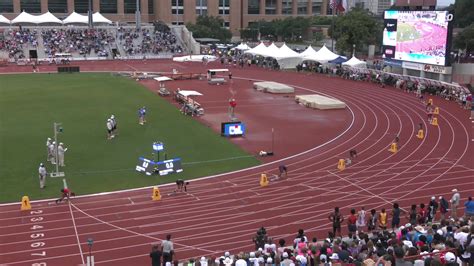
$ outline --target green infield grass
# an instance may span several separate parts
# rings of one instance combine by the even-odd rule
[[[47,160],[46,139],[54,136],[53,122],[61,122],[63,129],[58,138],[68,149],[65,155],[65,167],[60,170],[65,172],[68,185],[78,195],[139,187],[172,182],[179,178],[190,179],[244,168],[260,164],[258,160],[215,132],[188,116],[183,116],[178,109],[133,80],[108,74],[46,74],[0,75],[0,202],[12,202],[19,201],[23,195],[28,195],[32,200],[59,196],[63,178],[47,178],[46,188],[39,189],[38,168],[40,163],[44,162],[49,173],[56,169]],[[182,157],[183,172],[166,176],[147,176],[134,171],[140,155],[153,160],[152,145],[153,141],[163,141],[167,158]],[[106,120],[113,114],[117,117],[118,135],[114,140],[106,140]],[[138,124],[137,111],[142,105],[147,107],[147,124],[143,126]]]
[[[397,26],[397,41],[400,42],[411,41],[416,40],[420,38],[422,38],[422,34],[416,30],[415,26],[409,23],[399,23]]]

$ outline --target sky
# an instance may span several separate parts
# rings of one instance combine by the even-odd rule
[[[441,7],[445,6],[449,6],[450,4],[454,4],[455,0],[437,0],[437,6],[441,6]]]

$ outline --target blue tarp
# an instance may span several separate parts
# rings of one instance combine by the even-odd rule
[[[347,61],[347,58],[340,56],[335,59],[328,62],[330,63],[337,64],[342,64],[342,63]]]

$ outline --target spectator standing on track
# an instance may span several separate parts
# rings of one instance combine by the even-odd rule
[[[418,218],[417,208],[416,204],[412,204],[411,207],[411,208],[408,214],[408,217],[407,217],[410,224],[415,225],[413,226],[417,225],[417,216]]]
[[[356,222],[357,222],[356,212],[355,209],[351,209],[350,212],[350,214],[347,220],[349,235],[351,237],[355,235],[357,230]]]
[[[166,240],[163,240],[161,245],[161,249],[163,258],[163,265],[166,265],[166,262],[172,262],[172,260],[174,253],[173,243],[171,240],[171,234],[169,234],[166,236]]]
[[[427,212],[426,214],[425,206],[422,202],[420,205],[420,209],[418,213],[417,220],[418,218],[418,224],[420,225],[424,225],[426,222]]]
[[[43,163],[41,163],[38,170],[39,176],[40,187],[42,190],[45,186],[46,179],[47,173],[46,169]]]
[[[372,209],[368,218],[368,232],[377,231],[378,220],[378,216],[375,209]]]
[[[344,220],[344,218],[340,212],[339,211],[339,207],[335,207],[334,210],[334,212],[330,214],[328,218],[332,223],[333,230],[333,234],[336,235],[336,230],[340,236],[342,237],[341,230],[341,225]]]
[[[399,205],[398,203],[394,203],[393,205],[392,214],[392,221],[391,226],[392,224],[392,229],[393,231],[400,226],[400,216],[402,211],[399,207]]]
[[[465,209],[465,215],[467,220],[474,216],[474,200],[473,202],[472,197],[468,197],[468,201],[464,203]]]
[[[380,213],[379,214],[379,226],[382,231],[386,230],[387,228],[387,212],[386,214],[385,208],[382,208]]]
[[[358,212],[356,224],[358,233],[359,232],[363,232],[366,225],[366,214],[365,207],[361,207],[361,210]]]
[[[439,196],[439,205],[441,217],[440,218],[441,220],[445,220],[446,216],[446,214],[448,211],[449,207],[449,203],[443,196]]]
[[[452,208],[451,213],[452,218],[457,219],[457,209],[460,203],[460,195],[457,189],[456,188],[451,191],[454,192],[454,193],[451,199],[451,204]]]
[[[154,244],[152,247],[152,250],[149,255],[152,261],[152,266],[161,266],[161,261],[162,253],[160,249],[158,244]]]
[[[436,200],[435,196],[432,196],[428,206],[427,218],[427,222],[430,223],[431,223],[435,221],[436,212],[438,208],[439,205],[438,204],[436,201]]]

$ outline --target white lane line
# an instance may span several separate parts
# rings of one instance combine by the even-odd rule
[[[128,199],[132,205],[135,204],[133,200],[129,197],[128,198]]]
[[[84,257],[81,245],[79,238],[79,237],[76,225],[75,220],[72,209],[70,200],[69,202],[68,200],[68,204],[72,220],[75,233],[77,241],[77,242],[79,249],[82,262],[82,264],[85,264]]]

